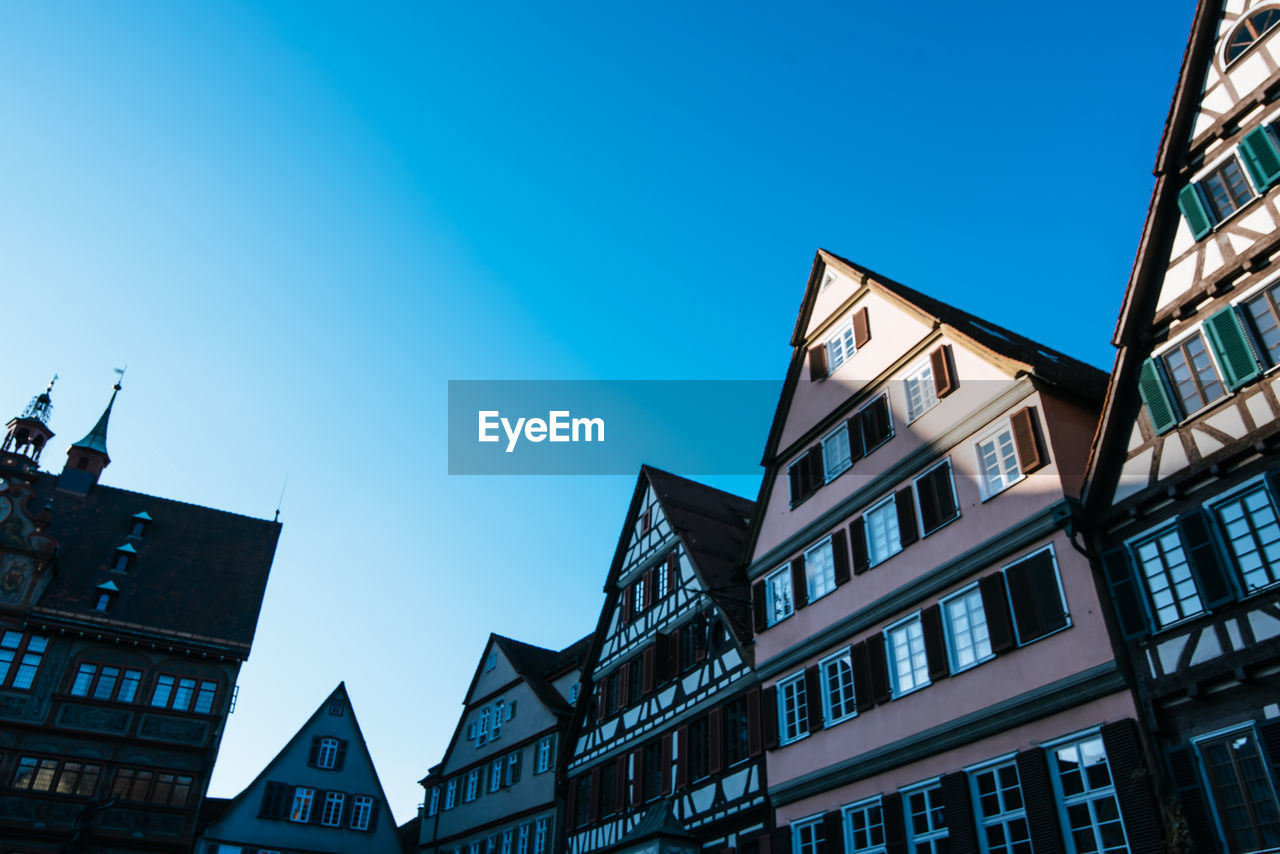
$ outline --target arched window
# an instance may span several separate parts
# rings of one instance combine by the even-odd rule
[[[1275,7],[1261,10],[1250,15],[1236,28],[1227,45],[1225,59],[1228,64],[1232,62],[1245,52],[1265,34],[1280,24],[1280,9]]]

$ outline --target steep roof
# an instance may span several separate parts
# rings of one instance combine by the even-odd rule
[[[102,485],[95,485],[86,496],[56,490],[57,476],[41,472],[34,485],[38,504],[52,504],[52,520],[47,532],[60,543],[50,582],[33,609],[33,616],[87,624],[97,630],[138,637],[154,637],[213,649],[240,658],[247,656],[255,631],[266,584],[281,527],[279,523]],[[120,589],[107,612],[95,611],[99,585],[111,580]],[[136,551],[125,572],[112,571],[118,548],[128,545]],[[143,511],[151,518],[142,538],[128,538],[135,516]]]
[[[572,666],[575,660],[580,663],[588,636],[577,641],[565,649],[558,651],[536,646],[495,634],[491,637],[501,649],[516,671],[530,686],[546,706],[554,712],[566,714],[572,708],[551,683],[552,678]]]

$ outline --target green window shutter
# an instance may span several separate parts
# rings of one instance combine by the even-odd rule
[[[1206,319],[1204,325],[1210,342],[1224,370],[1226,383],[1230,389],[1236,390],[1256,378],[1261,372],[1238,315],[1233,307],[1228,306]]]
[[[1176,425],[1178,418],[1172,402],[1166,391],[1155,360],[1149,358],[1142,363],[1139,379],[1139,391],[1157,434],[1166,433]]]
[[[1240,146],[1247,167],[1259,191],[1264,191],[1280,180],[1280,154],[1266,127],[1257,127],[1243,137]]]
[[[1213,224],[1212,219],[1205,206],[1197,186],[1193,184],[1189,184],[1178,193],[1178,204],[1192,232],[1194,239],[1199,240],[1212,231]]]

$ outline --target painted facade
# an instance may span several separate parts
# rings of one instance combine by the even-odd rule
[[[757,849],[772,826],[766,792],[760,723],[760,693],[751,669],[747,587],[734,575],[753,505],[746,500],[646,466],[640,473],[605,586],[606,599],[588,659],[590,699],[579,711],[566,756],[567,854],[609,851]]]
[[[1280,461],[1276,453],[1280,406],[1276,385],[1277,276],[1273,261],[1280,244],[1275,184],[1280,177],[1280,104],[1280,8],[1273,3],[1200,2],[1156,165],[1156,187],[1114,341],[1120,349],[1086,493],[1094,548],[1111,587],[1116,635],[1124,638],[1152,749],[1151,764],[1166,774],[1167,835],[1175,850],[1246,852],[1280,848]]]
[[[766,450],[765,471],[747,567],[754,608],[756,673],[762,683],[769,789],[778,828],[772,848],[802,854],[869,854],[873,852],[1148,851],[1159,816],[1142,760],[1135,705],[1115,656],[1094,574],[1078,540],[1078,500],[1106,377],[1087,365],[820,250],[815,260],[792,342],[793,356]]]

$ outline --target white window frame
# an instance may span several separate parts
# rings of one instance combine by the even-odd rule
[[[1180,416],[1177,423],[1187,421],[1233,397],[1235,393],[1227,385],[1225,373],[1202,322],[1198,322],[1173,339],[1152,350],[1151,358],[1158,364],[1157,377],[1170,401]],[[1199,336],[1216,374],[1223,391],[1222,395],[1192,411],[1187,410],[1176,388],[1170,371],[1165,361],[1165,355],[1174,350],[1194,336]],[[1256,346],[1250,337],[1249,344],[1251,348]],[[1251,334],[1246,330],[1247,337]]]
[[[486,705],[480,709],[476,740],[476,747],[482,746],[487,742],[488,738],[490,719],[490,707]]]
[[[321,769],[330,770],[334,769],[340,742],[337,738],[327,736],[320,739],[317,756],[316,767]]]
[[[439,784],[432,787],[428,805],[428,816],[434,816],[438,814],[440,806],[441,794]]]
[[[1030,824],[1026,810],[1026,795],[1021,783],[1021,775],[1017,767],[1016,754],[1007,754],[965,769],[974,819],[984,854],[989,850],[986,841],[986,828],[998,824],[1004,825],[1007,829],[1009,823],[1021,819],[1028,832],[1028,840],[1030,836]],[[999,767],[1011,765],[1018,777],[1018,786],[1022,807],[1012,810],[1004,808],[1002,794],[1000,798],[1002,808],[1001,812],[990,816],[984,814],[978,787],[978,776],[987,772],[998,773]]]
[[[1207,610],[1196,574],[1191,566],[1189,553],[1184,542],[1176,519],[1169,519],[1128,539],[1123,544],[1130,558],[1141,589],[1142,602],[1140,606],[1149,618],[1153,630],[1158,632],[1196,618],[1204,614]],[[1164,538],[1171,533],[1177,539],[1178,547],[1182,551],[1187,579],[1194,591],[1194,599],[1197,609],[1189,612],[1184,616],[1167,622],[1163,621],[1151,587],[1152,581],[1139,549]],[[1174,583],[1174,576],[1165,558],[1165,550],[1162,545],[1158,549],[1162,576],[1170,582],[1167,589],[1174,597],[1174,602],[1178,610],[1183,610],[1184,602],[1177,593],[1177,587],[1186,581]],[[1215,517],[1214,524],[1219,524]]]
[[[326,793],[320,822],[323,826],[340,827],[343,809],[345,805],[345,793],[330,791]]]
[[[1213,497],[1211,501],[1205,502],[1205,508],[1209,511],[1215,534],[1220,537],[1223,550],[1228,557],[1229,566],[1223,568],[1229,570],[1233,581],[1238,584],[1245,597],[1276,589],[1280,584],[1280,561],[1267,563],[1271,573],[1277,576],[1277,580],[1258,587],[1249,586],[1241,567],[1239,558],[1219,516],[1219,506],[1242,500],[1248,494],[1260,489],[1264,492],[1276,517],[1280,520],[1280,502],[1267,483],[1265,474],[1251,479],[1231,489]]]
[[[1265,195],[1255,184],[1253,176],[1240,155],[1238,146],[1230,146],[1212,160],[1201,167],[1188,182],[1188,184],[1201,185],[1210,174],[1217,170],[1228,160],[1234,158],[1240,167],[1240,171],[1253,194],[1251,198],[1242,204],[1232,213],[1219,221],[1205,201],[1205,212],[1213,220],[1211,233],[1215,232],[1223,225],[1240,216],[1243,211],[1252,206],[1252,203]],[[1186,227],[1185,217],[1179,216],[1179,228]],[[1272,120],[1261,122],[1265,126]],[[1205,190],[1198,190],[1203,197]]]
[[[511,854],[512,842],[512,837],[513,833],[511,828],[508,828],[501,832],[501,843],[500,854]]]
[[[458,784],[457,777],[447,780],[446,789],[446,793],[444,807],[445,810],[453,809],[457,804]]]
[[[804,552],[807,602],[811,603],[835,591],[836,587],[835,578],[835,558],[832,538],[828,536]],[[812,569],[817,563],[810,557],[825,551],[826,557],[826,566],[820,574]]]
[[[951,674],[955,674],[978,666],[994,658],[995,654],[991,649],[989,628],[985,612],[985,603],[982,599],[979,585],[974,583],[943,598],[939,603],[941,611]],[[972,643],[975,657],[973,662],[962,665],[959,661],[959,653],[957,645],[957,633],[950,607],[952,603],[962,600],[968,600],[975,596],[977,597],[978,606],[983,618],[982,626],[987,652],[983,655],[977,655],[979,645],[975,639]],[[966,607],[966,615],[970,624],[968,630],[973,635],[972,610]]]
[[[527,821],[519,825],[517,835],[517,849],[516,854],[527,854],[528,850],[528,845],[530,825]]]
[[[903,550],[901,532],[898,528],[898,520],[895,495],[891,494],[868,508],[863,515],[869,566],[874,567],[888,560]],[[884,554],[879,554],[876,549],[874,535],[872,530],[873,520],[873,513],[877,519],[881,513],[888,513],[887,517],[897,535],[895,541],[888,544],[889,551]],[[887,525],[884,534],[890,535]]]
[[[1061,828],[1065,838],[1073,840],[1075,831],[1070,824],[1068,813],[1069,807],[1087,803],[1098,852],[1104,850],[1098,834],[1097,815],[1093,804],[1109,796],[1114,805],[1117,818],[1128,845],[1128,834],[1122,810],[1117,796],[1114,770],[1102,739],[1100,728],[1094,728],[1052,740],[1042,745],[1046,756]],[[1077,748],[1090,741],[1097,741],[1101,746],[1106,763],[1110,785],[1092,789],[1085,773],[1081,772],[1081,779],[1086,787],[1082,792],[1067,796],[1062,786],[1062,773],[1058,763],[1057,750],[1075,746]]]
[[[827,364],[827,376],[832,375],[843,365],[850,361],[857,351],[852,322],[852,316],[849,316],[836,326],[834,332],[823,340]],[[839,352],[839,360],[836,359],[837,348]]]
[[[479,796],[479,769],[473,769],[467,773],[466,782],[466,788],[464,794],[464,803],[469,803],[475,801]]]
[[[544,816],[536,819],[534,827],[533,854],[544,854],[547,848],[548,826],[548,817]]]
[[[979,484],[983,502],[987,501],[1026,479],[1027,475],[1022,470],[1021,461],[1018,457],[1013,427],[1010,418],[1004,418],[995,426],[984,433],[974,444],[974,454]],[[993,488],[983,464],[983,453],[982,446],[988,442],[994,442],[997,455],[996,461],[1002,483],[998,488]],[[1007,433],[1013,461],[1017,468],[1018,474],[1016,478],[1009,479],[1008,473],[1004,468],[1003,459],[1000,455],[1000,437]]]
[[[538,774],[543,773],[551,769],[552,765],[553,739],[554,735],[547,735],[540,739],[537,745],[534,774]]]
[[[289,822],[306,823],[310,820],[311,811],[314,807],[314,801],[315,789],[308,787],[295,787],[294,796],[290,811]]]
[[[924,641],[921,613],[917,611],[891,624],[884,629],[885,648],[893,700],[897,699],[931,685],[928,673],[927,654]],[[913,685],[905,688],[901,686],[894,638],[895,633],[907,631],[908,654],[914,659],[915,653],[911,648],[913,626],[919,643],[919,655],[925,658],[918,678],[914,660],[911,663]]]
[[[500,698],[493,702],[493,713],[489,741],[494,741],[500,738],[505,708],[504,699]]]
[[[794,613],[794,592],[792,588],[791,565],[787,563],[765,577],[764,586],[764,591],[766,599],[766,626],[770,627],[776,625],[790,616]],[[783,607],[778,607],[780,600]]]
[[[939,854],[939,841],[949,839],[949,829],[945,821],[945,807],[941,802],[941,779],[936,777],[900,789],[906,834],[907,851]],[[923,796],[925,802],[927,831],[917,834],[915,830],[914,814],[911,805],[911,798],[917,795]],[[934,827],[933,812],[935,805],[941,807],[944,813],[944,819],[939,827]]]
[[[851,646],[845,648],[820,660],[818,665],[824,725],[828,727],[857,716],[857,701],[851,652]],[[835,676],[835,687],[842,697],[841,704],[846,707],[837,715],[831,701],[833,675]],[[841,661],[848,661],[848,676],[847,683],[839,668]],[[842,699],[847,687],[849,697],[847,703]],[[834,673],[829,670],[833,665],[837,668]]]
[[[793,854],[821,854],[825,847],[825,831],[823,819],[823,813],[799,819],[791,823],[792,849]],[[803,841],[802,836],[808,830],[810,837],[808,841]]]
[[[777,681],[777,714],[779,742],[780,746],[796,742],[810,735],[810,727],[808,719],[808,707],[805,680],[805,674],[803,670]],[[788,718],[788,692],[794,707],[794,718]]]
[[[374,805],[374,797],[366,795],[353,795],[353,807],[349,827],[356,830],[368,830],[370,823]]]
[[[916,366],[905,374],[903,381],[904,396],[905,400],[906,423],[910,424],[934,408],[940,401],[936,394],[936,383],[933,373],[931,359],[925,359],[922,363]],[[921,398],[923,407],[917,411],[913,406],[911,391],[913,384],[923,384],[927,391]]]
[[[850,436],[847,422],[841,422],[838,427],[826,434],[821,440],[824,472],[824,483],[832,483],[838,476],[851,468],[853,464],[852,460]],[[839,450],[832,450],[834,445],[838,445],[843,438],[844,451],[842,457],[838,456]]]
[[[504,776],[504,772],[506,761],[505,757],[499,757],[490,763],[488,786],[488,792],[493,793],[499,791],[502,787]]]
[[[886,854],[886,830],[881,796],[878,795],[843,807],[841,811],[841,822],[846,854]],[[857,832],[854,827],[853,817],[857,814],[865,814],[874,809],[879,812],[879,844],[869,841],[869,845],[861,846],[856,845]],[[873,830],[869,827],[863,830],[869,835],[873,835]]]

